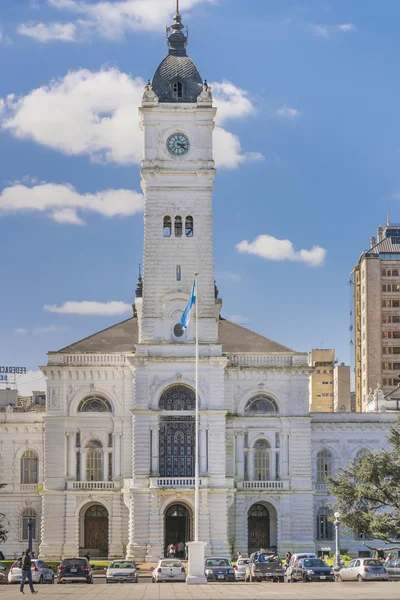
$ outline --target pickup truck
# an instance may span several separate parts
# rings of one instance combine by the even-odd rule
[[[246,567],[245,578],[246,582],[269,580],[279,582],[283,582],[284,578],[284,566],[278,555],[266,552],[256,552],[250,555],[248,566]]]

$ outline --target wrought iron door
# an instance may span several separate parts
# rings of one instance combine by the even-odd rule
[[[163,417],[160,422],[159,459],[160,476],[167,477],[194,477],[194,471],[195,438],[194,417],[175,417]]]
[[[250,508],[248,515],[248,549],[249,555],[254,552],[262,548],[266,550],[270,549],[270,516],[268,510],[264,505],[256,504]]]

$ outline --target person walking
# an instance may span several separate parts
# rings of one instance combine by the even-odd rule
[[[31,567],[32,564],[31,559],[31,550],[27,549],[21,560],[21,564],[22,576],[20,587],[20,593],[24,594],[24,584],[27,577],[31,593],[34,594],[39,593],[34,589],[33,585]]]
[[[242,554],[239,550],[237,553],[237,561],[238,561],[242,558]]]
[[[180,541],[178,545],[179,558],[183,559],[185,555],[185,545],[183,541]]]

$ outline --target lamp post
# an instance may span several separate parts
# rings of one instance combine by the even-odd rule
[[[335,550],[336,548],[335,565],[334,570],[339,571],[341,567],[340,566],[340,546],[339,548],[340,540],[339,532],[340,522],[340,516],[341,516],[339,512],[335,512],[334,515],[335,519],[334,523],[335,529]]]
[[[28,547],[31,552],[32,550],[33,532],[33,528],[34,522],[32,518],[29,518],[28,521],[27,525],[28,529]]]

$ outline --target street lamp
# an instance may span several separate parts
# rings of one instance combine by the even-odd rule
[[[334,515],[335,519],[334,523],[335,529],[335,544],[336,548],[335,565],[334,570],[339,571],[341,567],[340,566],[340,557],[339,538],[340,516],[341,518],[340,512],[335,512]]]

